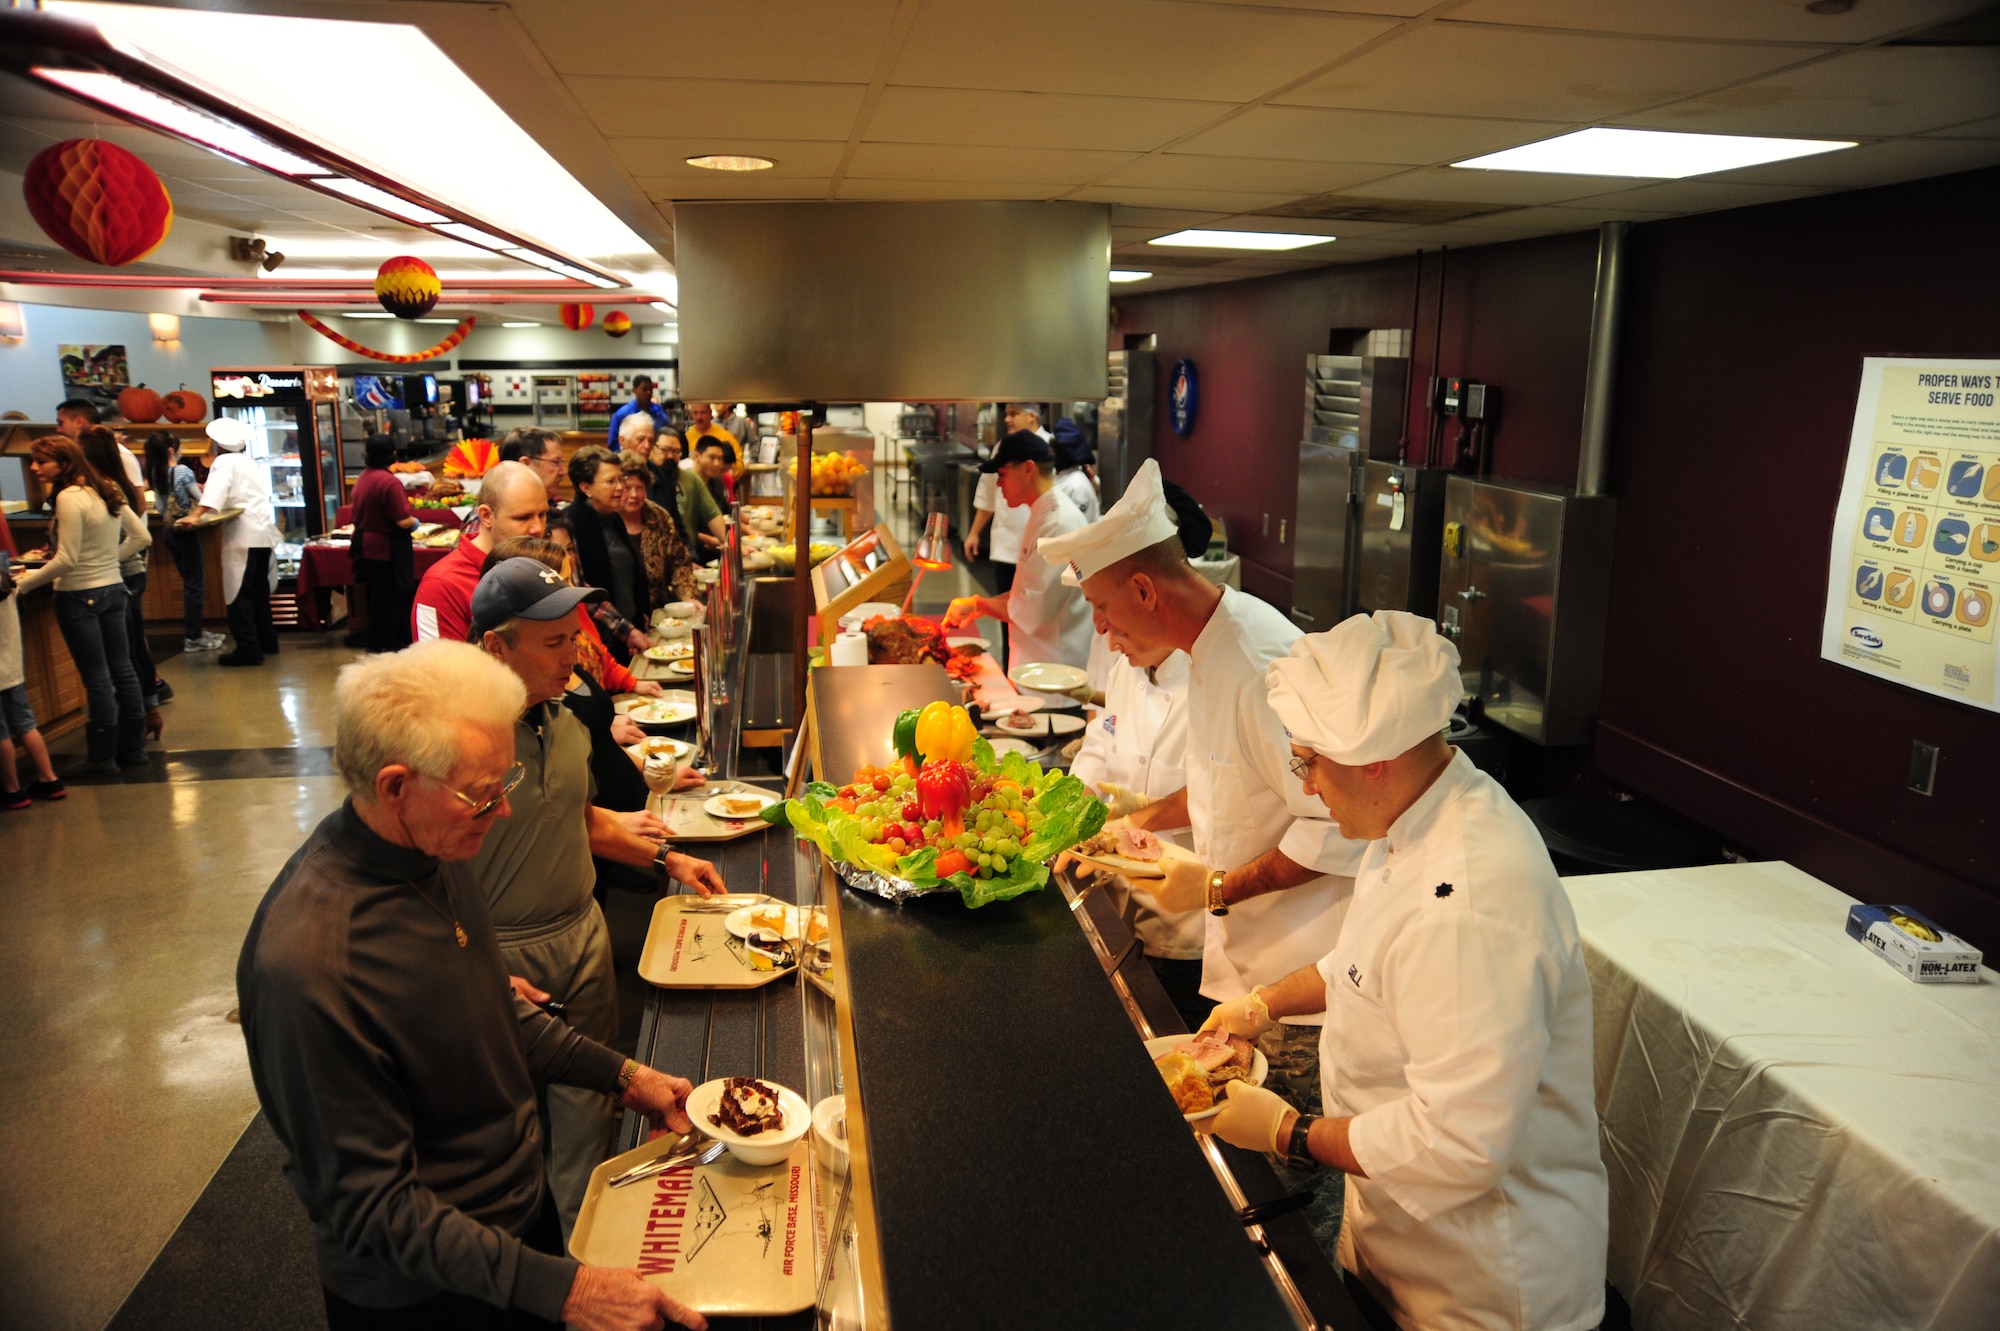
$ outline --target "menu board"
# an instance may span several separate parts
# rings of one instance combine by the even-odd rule
[[[1863,371],[1832,544],[1822,640],[1823,658],[1921,691],[1997,711],[1995,598],[2000,589],[2000,365],[2000,361],[1867,358]]]

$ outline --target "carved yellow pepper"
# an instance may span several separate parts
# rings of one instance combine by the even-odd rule
[[[969,761],[976,732],[964,707],[937,701],[926,706],[919,715],[916,726],[915,743],[918,751],[926,760]]]

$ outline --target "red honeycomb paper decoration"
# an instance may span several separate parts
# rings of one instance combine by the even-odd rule
[[[590,326],[595,317],[594,305],[586,303],[570,303],[559,306],[559,316],[562,323],[570,331],[580,331]]]
[[[413,256],[399,256],[385,261],[380,267],[374,281],[374,292],[383,308],[400,319],[416,320],[434,308],[441,293],[441,282],[435,270],[426,262]]]
[[[52,145],[32,158],[23,179],[23,197],[33,218],[51,239],[79,258],[106,266],[121,266],[143,259],[161,245],[171,228],[175,211],[169,194],[153,170],[136,155],[112,143],[96,139],[70,139]]]
[[[622,338],[631,330],[632,322],[631,317],[619,309],[606,314],[602,322],[603,331],[613,338]]]

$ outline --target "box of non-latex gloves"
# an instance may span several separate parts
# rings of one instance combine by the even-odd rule
[[[1850,909],[1845,931],[1914,982],[1922,983],[1979,983],[1982,954],[1965,941],[1939,927],[1933,921],[1904,905],[1855,905]]]

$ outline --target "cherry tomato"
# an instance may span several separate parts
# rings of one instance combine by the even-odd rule
[[[901,813],[902,820],[907,823],[921,823],[923,819],[923,814],[920,804],[915,801],[909,801],[903,807]]]
[[[878,792],[885,792],[890,788],[892,781],[888,775],[882,774],[875,777],[872,783],[874,789]]]

